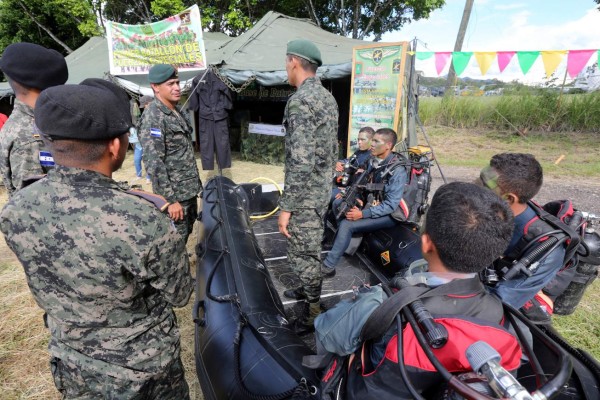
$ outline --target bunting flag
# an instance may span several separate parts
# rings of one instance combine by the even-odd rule
[[[496,57],[499,69],[502,74],[511,61],[516,53],[520,69],[525,76],[537,60],[541,54],[545,72],[547,78],[550,78],[567,55],[567,72],[571,78],[575,78],[589,62],[595,52],[600,65],[600,49],[592,50],[555,50],[533,51],[508,51],[486,52],[433,52],[429,51],[423,52],[407,52],[420,60],[435,59],[436,70],[439,76],[446,67],[451,58],[452,64],[457,75],[459,76],[464,72],[473,56],[475,57],[482,75],[487,73],[493,62]]]
[[[572,50],[568,52],[567,65],[567,69],[568,73],[571,78],[575,78],[588,62],[593,54],[594,54],[595,50]]]
[[[435,52],[435,62],[437,74],[440,75],[448,63],[449,59],[451,58],[452,54],[451,52]]]
[[[508,65],[512,59],[515,53],[514,51],[500,51],[497,53],[498,63],[498,64],[500,72],[503,72]]]
[[[495,52],[474,52],[474,55],[476,60],[478,64],[482,75],[485,75],[489,69],[497,53]]]
[[[421,60],[425,60],[431,58],[434,54],[434,52],[417,52],[417,59]]]
[[[467,66],[473,54],[472,52],[452,52],[452,60],[454,69],[457,76],[459,76],[463,73]]]
[[[565,50],[560,50],[558,51],[541,51],[542,60],[543,62],[546,75],[546,78],[550,78],[559,65],[562,61],[566,52]]]
[[[540,55],[540,51],[517,51],[517,55],[520,67],[524,75],[528,73],[531,67]]]

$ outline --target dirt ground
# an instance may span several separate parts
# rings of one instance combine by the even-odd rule
[[[543,185],[535,200],[541,204],[554,200],[569,199],[573,201],[575,208],[600,216],[600,179],[596,178],[589,178],[585,179],[581,178],[569,179],[545,178]],[[480,168],[460,167],[448,167],[441,165],[440,167],[447,182],[458,181],[466,181],[471,182],[476,180],[479,176]],[[437,166],[434,166],[432,173],[432,187],[430,193],[430,201],[434,192],[444,181]]]

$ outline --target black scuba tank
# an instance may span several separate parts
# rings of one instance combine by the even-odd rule
[[[582,242],[587,250],[587,254],[580,255],[575,275],[565,290],[554,300],[554,313],[560,315],[569,315],[573,313],[580,302],[587,287],[595,280],[598,275],[598,268],[600,264],[600,235],[593,229],[586,229],[582,238]]]

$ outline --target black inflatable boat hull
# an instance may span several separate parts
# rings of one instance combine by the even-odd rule
[[[302,357],[314,353],[288,326],[283,306],[273,284],[251,229],[246,209],[248,200],[243,190],[228,179],[218,176],[209,181],[204,188],[202,218],[205,230],[204,242],[199,243],[197,273],[196,299],[194,317],[196,323],[195,340],[197,373],[205,399],[247,399],[253,396],[267,396],[292,391],[305,379],[309,388],[318,380],[313,371],[302,367]],[[239,331],[239,348],[234,344]]]

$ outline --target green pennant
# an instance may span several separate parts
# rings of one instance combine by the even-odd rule
[[[453,52],[452,55],[453,59],[452,60],[453,65],[456,75],[459,76],[463,73],[467,66],[474,52]]]
[[[431,58],[434,54],[434,52],[417,52],[415,53],[418,60],[425,60]]]
[[[540,54],[540,51],[517,51],[517,55],[518,59],[522,72],[526,75]]]

